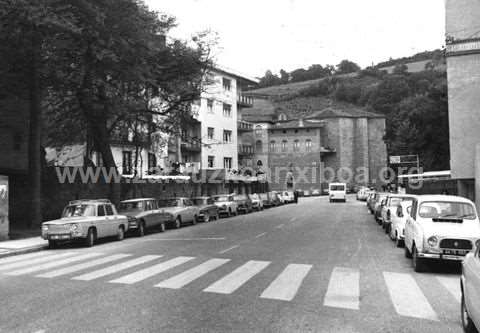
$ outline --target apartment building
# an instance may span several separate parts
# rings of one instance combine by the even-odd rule
[[[480,114],[479,110],[480,100],[480,33],[478,25],[480,21],[480,2],[476,0],[446,0],[446,46],[449,118],[450,157],[451,177],[457,180],[458,194],[476,201],[477,205],[480,209],[480,135],[478,130],[480,126]]]

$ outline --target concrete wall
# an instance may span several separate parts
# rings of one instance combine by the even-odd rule
[[[385,131],[385,118],[372,118],[368,120],[368,141],[369,181],[374,182],[373,185],[381,186],[383,183],[379,177],[381,170],[387,166],[387,152],[386,145],[384,141]]]
[[[471,38],[479,30],[480,14],[480,2],[476,0],[445,0],[446,10],[446,35],[454,37],[456,39],[462,39]]]

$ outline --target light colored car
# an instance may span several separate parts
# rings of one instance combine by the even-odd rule
[[[233,215],[238,215],[238,208],[237,204],[234,199],[234,194],[222,194],[224,195],[219,195],[213,196],[214,201],[217,206],[219,209],[219,214],[221,215],[225,215],[229,217]]]
[[[235,196],[234,194],[234,199],[237,205],[237,211],[245,214],[250,213],[253,211],[253,207],[252,202],[248,195],[244,194],[236,194]]]
[[[252,205],[253,209],[259,211],[264,209],[263,201],[259,194],[255,194],[257,193],[253,194],[249,194],[249,196],[252,202]]]
[[[462,264],[462,275],[460,280],[461,294],[461,319],[464,332],[469,333],[478,333],[477,327],[480,327],[480,280],[480,244],[476,244],[476,250],[466,255],[466,256]]]
[[[413,267],[415,271],[420,272],[424,270],[426,261],[433,259],[439,260],[462,261],[467,253],[471,251],[476,243],[480,238],[480,222],[473,202],[465,198],[455,196],[443,195],[421,195],[413,200],[412,206],[410,214],[407,218],[405,229],[405,256],[409,258],[413,258]]]
[[[389,236],[395,243],[397,247],[402,247],[404,244],[405,228],[406,220],[409,213],[410,215],[410,210],[412,205],[412,201],[405,200],[401,202],[397,205],[396,209],[392,209],[391,218],[391,226]]]
[[[321,193],[320,189],[313,189],[311,193],[312,196],[320,196],[321,194]]]
[[[131,199],[120,202],[119,207],[119,213],[128,217],[128,232],[135,232],[139,237],[143,237],[146,233],[147,229],[158,228],[161,232],[165,232],[165,222],[160,216],[160,211],[157,206],[157,200],[153,198],[140,198],[136,199]]]
[[[173,198],[161,199],[157,200],[157,204],[160,211],[159,215],[162,221],[168,225],[172,226],[177,229],[183,225],[189,223],[195,225],[198,221],[200,212],[198,207],[194,205],[192,201],[188,198],[184,197]]]
[[[290,191],[282,191],[280,194],[281,200],[283,200],[283,203],[290,203],[294,202],[294,193]]]
[[[346,197],[347,187],[345,183],[330,183],[329,186],[329,202],[340,201],[346,202]]]
[[[366,201],[368,196],[371,192],[371,191],[368,187],[362,186],[364,187],[360,187],[356,193],[356,199],[360,201]]]
[[[311,195],[311,194],[310,190],[304,190],[303,192],[303,196],[306,197],[310,197]]]
[[[412,201],[414,197],[413,195],[397,194],[389,194],[385,200],[385,205],[381,206],[380,219],[382,224],[383,230],[384,228],[386,234],[390,234],[391,224],[392,210],[396,210],[398,205],[403,201]]]
[[[71,201],[64,209],[60,219],[42,223],[42,238],[48,240],[49,248],[54,248],[61,242],[76,240],[83,240],[86,246],[90,247],[94,245],[95,241],[100,238],[111,237],[115,236],[118,240],[122,240],[128,228],[128,220],[126,216],[118,214],[114,205],[108,199],[100,199],[96,200],[79,200]]]
[[[389,194],[390,193],[386,193],[380,192],[382,193],[376,193],[374,198],[373,201],[373,211],[374,217],[376,222],[380,225],[382,224],[381,215],[382,207],[386,204],[386,200]]]

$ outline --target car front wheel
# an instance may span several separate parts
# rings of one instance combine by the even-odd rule
[[[465,297],[462,291],[461,306],[461,316],[463,329],[465,333],[478,333],[478,331],[470,317],[468,313],[465,302]]]
[[[425,269],[425,264],[424,259],[420,258],[416,246],[414,246],[412,255],[413,257],[412,263],[415,272],[423,272]]]
[[[54,249],[58,247],[58,245],[57,241],[53,240],[49,240],[48,243],[48,248],[50,249]]]
[[[145,234],[145,223],[143,222],[142,221],[139,225],[137,233],[138,237],[143,237]]]
[[[118,242],[119,241],[120,241],[124,239],[124,229],[121,225],[118,229],[116,238]]]
[[[205,212],[207,213],[204,213],[203,219],[203,223],[204,222],[206,223],[210,221],[210,217],[209,213]]]
[[[87,235],[85,241],[85,246],[88,247],[92,247],[94,245],[95,239],[95,233],[93,229],[91,228],[90,228],[87,233]]]
[[[177,217],[174,224],[175,228],[178,229],[181,227],[181,222],[180,217]]]

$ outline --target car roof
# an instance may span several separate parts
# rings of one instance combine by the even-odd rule
[[[88,204],[111,204],[111,201],[108,199],[78,199],[80,200],[75,200],[69,201],[68,205]]]
[[[466,198],[458,196],[452,195],[420,195],[418,196],[417,197],[418,201],[424,202],[427,201],[448,201],[461,202],[473,204],[474,203],[470,200]]]
[[[212,197],[207,196],[198,196],[196,197],[191,198],[194,199],[208,199]]]
[[[185,199],[190,199],[186,197],[167,197],[165,198],[160,198],[156,200],[170,200]]]
[[[329,187],[331,185],[346,185],[346,183],[342,183],[336,182],[338,183],[329,183]]]
[[[121,203],[137,202],[139,201],[156,200],[155,198],[136,198],[134,199],[130,199],[121,201]]]
[[[413,194],[389,194],[389,197],[396,198],[414,198],[417,196]]]

